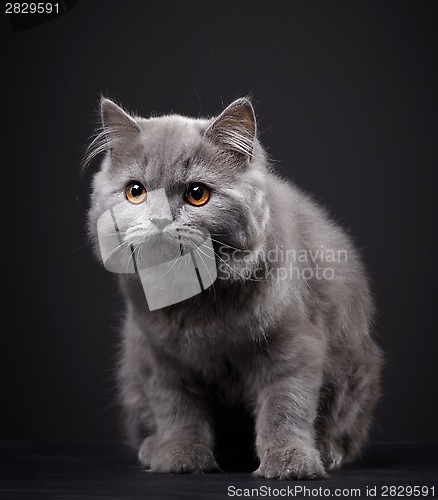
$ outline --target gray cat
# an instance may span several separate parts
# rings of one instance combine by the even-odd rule
[[[140,464],[154,472],[172,473],[187,472],[197,473],[217,470],[211,400],[218,395],[228,403],[244,403],[254,416],[257,454],[261,464],[254,473],[265,478],[308,479],[327,477],[327,472],[355,459],[366,439],[374,407],[380,395],[379,382],[382,356],[370,333],[373,305],[364,269],[350,239],[314,200],[274,172],[257,137],[256,120],[250,99],[237,99],[215,118],[195,119],[174,115],[145,118],[129,115],[109,99],[101,99],[102,131],[90,148],[88,161],[105,152],[100,170],[94,175],[89,222],[89,235],[100,258],[96,221],[110,208],[130,199],[134,203],[152,190],[165,189],[172,216],[172,225],[155,216],[139,218],[122,233],[121,244],[131,248],[159,232],[167,241],[194,242],[199,235],[198,226],[208,230],[213,242],[218,274],[213,285],[189,299],[155,310],[150,311],[137,273],[119,273],[119,282],[126,304],[123,325],[123,340],[119,370],[119,385],[130,441],[138,446]]]

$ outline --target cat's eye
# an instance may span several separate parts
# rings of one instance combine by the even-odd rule
[[[198,207],[206,204],[210,197],[211,192],[208,187],[201,183],[193,183],[188,186],[185,195],[185,200],[190,204]]]
[[[139,204],[146,200],[147,196],[147,191],[145,187],[140,182],[136,181],[131,181],[125,189],[125,195],[128,201],[134,204]]]

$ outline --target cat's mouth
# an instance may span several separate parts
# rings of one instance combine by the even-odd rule
[[[181,255],[194,250],[203,244],[209,236],[208,231],[202,228],[179,226],[172,220],[154,220],[153,226],[149,225],[147,227],[141,226],[135,226],[127,229],[123,239],[125,244],[139,248],[145,251],[152,248],[155,252],[161,249],[164,254],[169,252],[173,255],[177,247]]]
[[[174,222],[166,219],[154,219],[156,224],[150,222],[147,226],[139,225],[132,226],[127,229],[124,235],[124,241],[130,245],[141,245],[146,243],[162,241],[163,243],[170,240],[174,239],[173,233],[175,232]]]

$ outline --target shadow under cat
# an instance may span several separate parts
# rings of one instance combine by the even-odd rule
[[[257,469],[259,465],[259,460],[257,456],[254,444],[255,440],[254,419],[250,413],[243,405],[233,406],[225,406],[216,401],[213,405],[214,427],[216,439],[215,454],[218,464],[223,471],[232,472],[251,472]]]

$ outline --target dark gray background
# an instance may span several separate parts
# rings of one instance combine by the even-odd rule
[[[0,438],[55,440],[120,440],[118,414],[114,402],[113,367],[117,349],[120,300],[113,276],[101,268],[88,250],[84,226],[92,171],[81,178],[79,172],[80,157],[96,123],[97,101],[102,92],[141,114],[176,112],[191,115],[214,115],[237,96],[253,95],[262,141],[284,175],[315,195],[355,238],[370,272],[378,307],[376,335],[385,352],[384,393],[372,435],[378,441],[437,440],[437,341],[436,264],[437,74],[436,2],[303,1],[250,3],[110,1],[82,2],[59,19],[13,34],[4,15],[2,19],[2,122],[3,253],[3,291],[7,298],[2,331],[1,361],[2,381]]]

